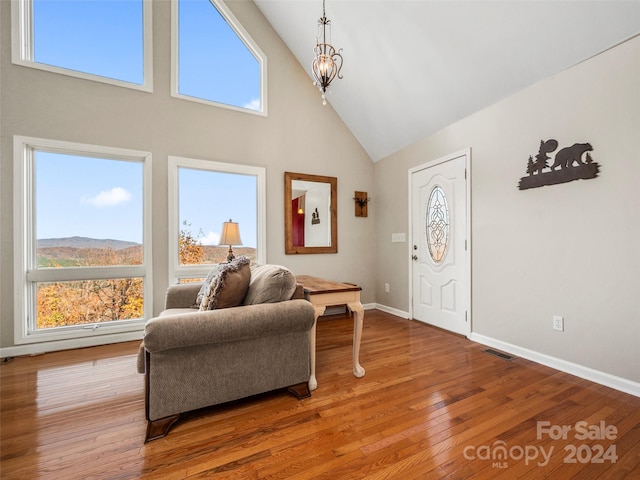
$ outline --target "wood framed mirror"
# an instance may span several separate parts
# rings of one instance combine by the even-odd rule
[[[285,216],[285,254],[310,254],[337,253],[338,249],[337,216],[337,178],[324,176],[285,172],[285,196],[284,200]]]

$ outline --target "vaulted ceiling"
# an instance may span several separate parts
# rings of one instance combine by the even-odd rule
[[[326,0],[326,13],[332,24],[332,44],[343,49],[343,79],[335,79],[331,86],[328,101],[375,162],[410,144],[545,78],[563,71],[640,33],[640,1],[573,1],[539,0],[535,1],[373,0]],[[322,15],[322,0],[253,0],[301,64],[310,73],[318,18]]]

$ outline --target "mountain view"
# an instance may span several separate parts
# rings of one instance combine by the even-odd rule
[[[120,250],[125,248],[141,245],[135,242],[110,239],[97,239],[75,236],[73,237],[42,239],[37,239],[37,245],[38,249],[45,248],[61,247],[84,248],[110,248],[114,250]]]
[[[109,265],[133,265],[142,264],[143,246],[135,242],[111,239],[98,239],[75,236],[74,237],[41,239],[37,239],[38,266],[42,268],[51,267],[59,267]],[[228,247],[224,246],[201,245],[187,233],[181,232],[180,238],[181,252],[181,264],[219,263],[226,262]],[[234,247],[234,255],[239,256],[244,255],[255,261],[256,257],[256,251],[254,247]]]
[[[42,268],[51,267],[62,267],[108,265],[133,265],[142,263],[142,245],[137,243],[110,239],[96,239],[84,237],[67,237],[69,238],[38,239],[37,244],[38,267]]]

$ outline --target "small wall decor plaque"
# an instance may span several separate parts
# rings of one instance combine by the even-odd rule
[[[526,172],[528,175],[520,179],[518,187],[520,190],[569,182],[575,180],[595,178],[599,172],[599,166],[593,159],[590,153],[593,149],[590,143],[576,143],[571,146],[558,150],[550,166],[548,161],[552,158],[548,155],[558,149],[558,142],[554,139],[541,140],[538,152],[535,157],[530,155],[527,164]]]
[[[355,191],[353,200],[355,201],[355,217],[368,217],[368,204],[371,199],[368,195],[367,192]]]

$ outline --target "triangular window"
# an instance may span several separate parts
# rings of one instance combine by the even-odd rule
[[[266,58],[226,6],[220,0],[178,0],[173,7],[174,74],[173,95],[178,97],[262,113],[266,113],[265,96],[265,84]]]

